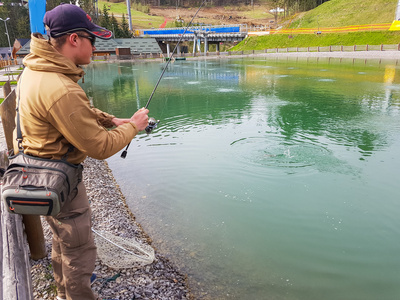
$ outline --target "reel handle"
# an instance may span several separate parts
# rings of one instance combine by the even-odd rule
[[[156,118],[150,117],[148,121],[148,125],[145,129],[146,133],[149,134],[155,129],[160,121],[155,119]],[[124,151],[121,154],[121,158],[125,159],[127,155],[127,151],[130,145],[130,142],[126,147]]]

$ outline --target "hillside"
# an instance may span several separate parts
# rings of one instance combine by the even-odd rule
[[[398,0],[376,0],[372,1],[358,0],[331,0],[307,12],[298,13],[287,18],[278,20],[279,25],[284,27],[297,28],[339,27],[349,25],[375,24],[382,23],[391,23],[394,18]],[[257,4],[252,7],[248,5],[227,6],[223,7],[207,5],[202,8],[194,20],[195,23],[199,23],[216,25],[231,24],[245,24],[252,26],[268,25],[270,20],[275,18],[269,11],[272,7],[266,4]],[[132,24],[135,29],[158,28],[167,20],[167,27],[174,27],[176,18],[180,18],[186,22],[189,22],[197,10],[197,7],[186,8],[178,7],[162,7],[147,7],[147,13],[132,9]],[[110,11],[109,14],[113,13],[117,18],[127,14],[126,1],[117,2],[117,3],[102,0],[98,1],[98,7],[102,10],[105,4]]]
[[[399,0],[375,0],[371,1],[359,0],[331,0],[323,4],[308,12],[297,15],[290,23],[289,28],[307,28],[330,27],[339,27],[349,25],[378,24],[381,23],[391,23],[394,19],[397,6]]]
[[[201,9],[192,23],[197,23],[217,25],[234,24],[247,24],[251,26],[264,25],[269,23],[275,17],[268,11],[272,8],[267,5],[254,5],[254,7],[247,5],[225,6],[227,7],[205,5]],[[132,17],[132,24],[134,29],[159,28],[167,20],[166,27],[176,27],[175,20],[178,18],[182,19],[185,23],[189,23],[199,7],[181,7],[151,6],[146,13],[136,10],[132,7],[131,11]],[[115,3],[99,0],[98,3],[99,9],[103,10],[104,4],[109,10],[109,15],[114,14],[114,16],[120,19],[123,14],[127,15],[127,9],[125,1]]]
[[[331,0],[310,11],[296,15],[291,19],[286,21],[284,28],[316,28],[337,27],[353,25],[392,23],[395,17],[398,0],[376,0],[367,2],[364,0]],[[254,37],[248,37],[230,50],[235,51],[258,50],[266,49],[281,48],[306,47],[344,45],[342,46],[365,45],[376,45],[387,44],[391,45],[400,43],[400,31],[375,31],[335,33],[324,33],[323,30],[321,35],[309,34],[277,34]]]

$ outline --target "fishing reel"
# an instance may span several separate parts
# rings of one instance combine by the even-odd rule
[[[145,129],[146,133],[149,134],[156,128],[157,128],[157,126],[160,121],[161,120],[159,120],[154,119],[156,118],[150,117],[148,121],[148,125]]]
[[[149,134],[155,129],[160,121],[155,119],[156,118],[150,117],[148,121],[148,125],[145,129],[146,133]],[[123,158],[125,159],[127,155],[127,151],[130,145],[130,143],[126,146],[125,150],[121,153],[121,158]]]

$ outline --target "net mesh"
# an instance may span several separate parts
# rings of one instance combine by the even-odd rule
[[[103,263],[109,267],[116,269],[129,268],[135,268],[152,263],[154,261],[155,257],[154,249],[149,245],[144,244],[138,241],[134,238],[130,238],[118,236],[105,232],[100,232],[93,229],[91,230],[96,234],[94,235],[98,256]]]

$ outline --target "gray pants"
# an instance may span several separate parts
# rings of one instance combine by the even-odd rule
[[[58,291],[58,297],[70,300],[91,300],[96,298],[92,291],[90,283],[90,278],[95,267],[96,253],[96,249],[93,236],[91,229],[91,212],[84,184],[81,181],[78,185],[75,197],[66,203],[59,214],[55,217],[45,217],[53,232],[52,256],[52,260],[54,275]]]

